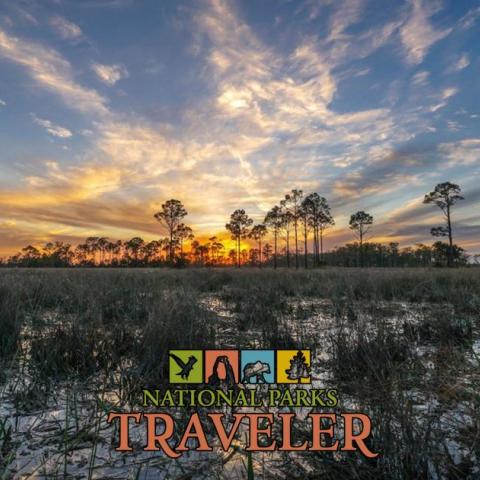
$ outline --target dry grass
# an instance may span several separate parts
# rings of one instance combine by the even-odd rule
[[[238,270],[94,269],[37,270],[1,269],[0,276],[0,384],[9,385],[3,396],[16,404],[17,412],[46,409],[56,391],[63,388],[68,398],[76,398],[72,391],[87,383],[118,392],[117,408],[140,401],[139,389],[145,385],[160,386],[167,376],[168,349],[223,347],[215,311],[205,307],[205,298],[217,298],[229,310],[229,325],[239,349],[255,345],[265,348],[311,348],[315,355],[328,351],[328,361],[318,361],[330,374],[341,395],[354,399],[358,408],[371,413],[375,428],[371,447],[383,453],[375,462],[356,456],[305,455],[302,464],[287,456],[275,471],[278,478],[309,478],[306,463],[324,478],[366,478],[411,479],[435,478],[474,478],[475,470],[468,460],[479,454],[479,419],[463,425],[453,419],[455,441],[469,450],[458,462],[445,443],[444,417],[461,409],[472,412],[480,408],[480,400],[472,386],[480,379],[480,361],[472,353],[472,345],[478,339],[480,304],[480,276],[474,268],[453,270],[353,269],[326,269],[307,271],[242,269]],[[71,420],[65,431],[70,435],[74,424],[84,443],[99,441],[94,433],[101,413],[97,398],[91,405],[90,422],[82,423],[70,407]],[[11,423],[3,419],[0,425],[0,471],[8,477],[15,452]],[[331,320],[330,333],[319,342],[316,328],[320,328],[319,312]],[[59,441],[58,452],[68,451],[64,440]],[[313,303],[320,299],[324,300],[321,313]],[[428,356],[422,355],[423,350],[433,352]],[[67,466],[67,454],[61,454]],[[305,323],[307,328],[295,333]]]

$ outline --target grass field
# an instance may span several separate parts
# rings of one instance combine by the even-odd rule
[[[450,479],[480,478],[480,271],[472,269],[329,269],[302,271],[243,269],[239,270],[93,269],[1,269],[0,275],[0,478],[201,478]],[[124,456],[112,451],[116,432],[105,423],[106,413],[115,408],[133,409],[140,401],[143,386],[162,386],[168,379],[168,349],[209,348],[311,348],[315,385],[338,388],[340,410],[359,410],[371,414],[373,425],[371,448],[381,453],[374,461],[355,454],[275,453],[244,454],[241,444],[232,452],[199,455],[175,462],[161,455],[150,456],[140,451]],[[300,439],[305,433],[300,423],[295,431]]]

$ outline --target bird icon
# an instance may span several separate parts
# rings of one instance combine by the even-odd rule
[[[180,375],[182,379],[187,380],[195,364],[199,360],[192,355],[189,357],[187,362],[185,362],[180,358],[176,355],[172,353],[168,354],[170,355],[181,369],[176,375]]]

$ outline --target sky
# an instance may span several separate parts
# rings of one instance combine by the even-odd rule
[[[189,214],[185,220],[200,238],[215,234],[228,239],[224,227],[232,210],[243,208],[257,222],[294,187],[327,197],[337,224],[326,236],[327,249],[354,239],[347,223],[353,211],[364,210],[375,216],[371,241],[397,241],[403,246],[432,242],[429,229],[442,223],[441,210],[422,203],[423,196],[441,182],[450,181],[460,185],[465,199],[454,208],[454,240],[470,253],[480,253],[480,1],[467,0],[260,0],[256,1],[210,0],[0,0],[0,256],[15,253],[23,246],[57,240],[78,244],[87,236],[160,238],[164,233],[153,215],[164,201],[175,197],[183,202]]]

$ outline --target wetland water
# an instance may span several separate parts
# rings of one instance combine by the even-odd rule
[[[416,478],[475,478],[479,477],[480,341],[478,318],[472,311],[461,311],[451,302],[355,299],[348,295],[334,295],[330,298],[299,294],[281,295],[268,290],[245,294],[244,288],[222,286],[214,292],[188,291],[163,287],[159,295],[140,287],[134,294],[136,304],[128,310],[128,319],[117,317],[126,307],[119,304],[117,314],[103,309],[103,319],[83,315],[80,323],[76,312],[44,303],[25,314],[20,335],[20,349],[3,364],[4,378],[0,387],[0,468],[5,478],[245,478],[253,471],[256,478],[307,478],[323,471],[341,478],[353,478],[354,470],[367,478],[373,472],[381,472],[391,478],[404,478],[405,472],[419,472]],[[371,415],[373,427],[372,449],[381,453],[374,463],[363,458],[339,452],[271,452],[249,454],[245,453],[246,425],[242,425],[234,448],[225,454],[217,443],[212,453],[188,452],[176,461],[156,452],[143,452],[142,426],[132,426],[130,437],[134,452],[124,455],[114,451],[119,432],[106,422],[107,413],[116,409],[129,410],[141,402],[143,382],[154,382],[162,376],[145,360],[145,329],[155,320],[162,335],[185,315],[198,315],[191,328],[211,327],[215,347],[224,348],[310,348],[312,353],[312,388],[337,388],[339,401],[336,411],[362,411]],[[308,436],[307,416],[312,408],[296,408],[295,436],[300,441]],[[140,308],[154,295],[157,305],[145,317]],[[181,422],[188,411],[177,408],[174,415]],[[268,410],[274,413],[293,411],[286,406]],[[137,316],[127,329],[121,329],[121,323]],[[102,349],[106,343],[115,353],[107,356]],[[106,327],[107,314],[118,322]],[[229,414],[243,411],[226,407],[222,411]],[[199,333],[193,331],[192,346]],[[87,346],[77,351],[79,342]],[[252,388],[265,389],[264,384]]]

